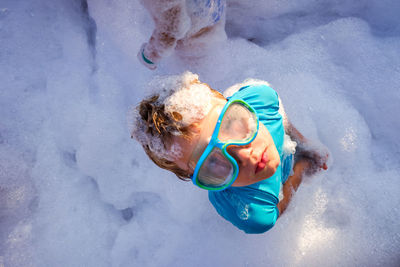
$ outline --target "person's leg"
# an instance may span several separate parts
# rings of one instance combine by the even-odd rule
[[[218,46],[227,39],[224,27],[225,25],[225,20],[220,20],[219,22],[211,26],[206,27],[197,32],[178,41],[176,47],[176,52],[182,59],[187,60],[197,59],[203,57],[208,54],[210,50]]]

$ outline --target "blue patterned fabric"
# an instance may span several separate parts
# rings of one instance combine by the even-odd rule
[[[195,17],[205,18],[209,17],[212,22],[215,23],[219,21],[222,17],[224,13],[224,9],[226,4],[226,0],[189,0],[187,1],[188,9]]]

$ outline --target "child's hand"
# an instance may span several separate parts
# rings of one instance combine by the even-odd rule
[[[320,170],[323,169],[323,170],[327,170],[328,168],[327,162],[329,157],[329,152],[327,151],[310,151],[313,158],[314,163],[315,162],[314,166]]]
[[[302,159],[306,159],[307,160],[311,163],[310,167],[307,171],[308,175],[314,174],[319,171],[328,169],[329,151],[326,147],[321,144],[318,145],[310,142],[307,142],[302,144],[298,146],[296,150],[297,150],[295,155],[298,160]]]
[[[155,64],[154,60],[152,61],[147,54],[145,48],[146,50],[147,43],[143,43],[141,47],[137,56],[140,62],[145,66],[151,70],[155,70],[157,67],[156,62]]]

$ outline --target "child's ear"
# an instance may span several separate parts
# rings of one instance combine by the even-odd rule
[[[199,122],[194,122],[196,123],[191,124],[190,128],[190,132],[193,134],[199,134],[201,129],[200,130]]]

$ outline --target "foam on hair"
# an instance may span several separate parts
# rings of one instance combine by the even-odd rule
[[[213,95],[210,89],[206,84],[200,83],[196,74],[187,71],[180,75],[166,76],[160,76],[156,77],[150,82],[148,86],[152,96],[157,95],[156,105],[164,105],[165,112],[173,118],[178,118],[177,124],[181,127],[187,127],[204,118],[208,113],[212,106],[211,102]],[[178,144],[171,144],[167,147],[159,135],[155,135],[148,132],[146,123],[140,116],[138,109],[133,109],[129,116],[129,122],[131,125],[131,135],[143,146],[147,146],[158,157],[173,161],[181,156],[181,149]],[[170,134],[178,136],[180,133],[176,131]]]

